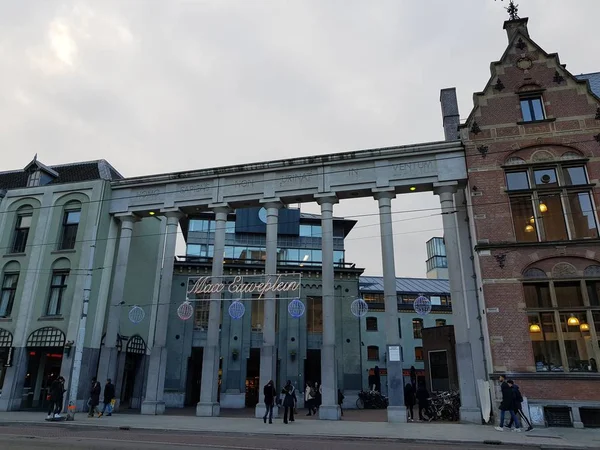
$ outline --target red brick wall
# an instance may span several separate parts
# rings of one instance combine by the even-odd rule
[[[528,267],[535,266],[550,273],[555,263],[563,261],[570,262],[581,272],[589,264],[600,264],[600,242],[591,242],[586,245],[547,246],[539,245],[516,248],[502,245],[516,242],[509,201],[505,191],[504,165],[509,158],[518,157],[530,162],[534,153],[541,150],[549,151],[556,160],[567,152],[574,152],[591,159],[587,164],[589,178],[593,182],[600,179],[600,144],[593,139],[600,131],[600,122],[594,119],[596,109],[600,104],[587,90],[586,86],[573,79],[559,64],[555,56],[549,56],[524,37],[528,49],[509,48],[503,61],[492,65],[492,76],[484,92],[475,97],[475,107],[468,122],[462,130],[462,136],[465,143],[469,181],[473,211],[473,217],[476,235],[474,241],[484,246],[486,241],[495,246],[488,255],[479,254],[485,304],[485,308],[498,308],[498,312],[486,312],[492,356],[492,363],[496,370],[516,373],[535,371],[535,362],[529,335],[527,314],[524,310],[523,288],[519,279]],[[517,381],[525,395],[533,399],[600,400],[600,382],[573,380],[522,379]],[[518,92],[542,90],[546,117],[554,120],[530,124],[518,124],[523,120]],[[534,64],[526,71],[517,67],[517,61],[525,56]],[[564,77],[565,81],[559,84],[553,81],[556,70]],[[477,134],[470,132],[474,120],[482,131]],[[505,88],[500,91],[493,89],[499,77]],[[599,188],[593,190],[596,205],[600,206]],[[500,267],[496,256],[505,255],[504,267]],[[487,146],[487,155],[483,158],[478,148]]]

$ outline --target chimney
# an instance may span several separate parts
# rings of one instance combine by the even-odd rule
[[[506,21],[505,21],[503,27],[507,32],[509,43],[510,43],[516,34],[520,32],[525,37],[529,38],[528,30],[527,28],[528,18],[518,18]]]
[[[452,141],[460,138],[458,128],[460,124],[460,119],[456,94],[456,88],[451,88],[441,89],[440,98],[443,121],[444,132],[446,141]]]

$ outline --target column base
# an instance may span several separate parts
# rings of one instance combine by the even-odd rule
[[[481,411],[479,408],[471,408],[461,407],[459,410],[460,423],[469,423],[481,425],[483,422]]]
[[[573,427],[576,429],[583,429],[584,427],[584,426],[583,422],[575,421],[573,423]]]
[[[201,417],[218,417],[220,414],[220,403],[198,403],[196,407],[196,416]]]
[[[148,401],[144,401],[141,405],[141,415],[163,415],[165,412],[165,402]]]
[[[261,419],[264,417],[266,409],[264,403],[262,404],[260,403],[256,405],[255,410],[255,418],[259,418]],[[279,408],[278,406],[274,406],[273,411],[273,419],[281,417],[280,416],[279,412]]]
[[[341,411],[339,405],[320,405],[318,412],[318,418],[322,420],[341,420]]]
[[[387,419],[388,423],[407,423],[407,410],[405,406],[387,406]]]

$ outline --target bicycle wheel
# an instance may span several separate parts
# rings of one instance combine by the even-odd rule
[[[364,403],[362,399],[360,398],[358,398],[356,402],[356,405],[358,409],[364,409]]]

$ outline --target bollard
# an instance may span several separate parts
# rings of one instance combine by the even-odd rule
[[[73,401],[70,401],[67,410],[67,414],[66,421],[74,421],[75,419],[76,406]]]

